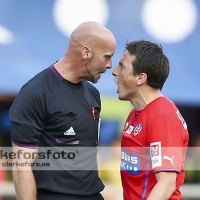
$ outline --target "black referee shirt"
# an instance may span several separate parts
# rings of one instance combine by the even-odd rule
[[[12,130],[11,137],[13,142],[19,146],[30,147],[49,147],[53,148],[62,147],[92,147],[96,149],[99,141],[99,116],[101,108],[100,95],[97,89],[91,84],[86,81],[76,84],[70,82],[64,79],[56,70],[53,65],[38,74],[25,84],[21,89],[11,107],[9,114],[12,125]],[[53,171],[47,170],[43,171],[35,170],[34,172],[37,188],[40,191],[52,192],[75,195],[92,195],[98,193],[103,190],[104,186],[100,179],[99,179],[97,170],[78,170],[74,171],[64,170],[57,170]],[[92,155],[96,158],[96,151],[93,151],[95,155]],[[94,161],[96,165],[96,159]]]

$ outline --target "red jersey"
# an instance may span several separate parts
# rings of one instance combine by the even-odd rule
[[[149,103],[142,111],[137,111],[134,109],[130,112],[122,132],[121,153],[121,176],[124,193],[124,200],[144,200],[146,199],[157,182],[155,174],[156,172],[167,171],[177,172],[176,189],[170,198],[170,200],[181,200],[182,198],[179,188],[184,182],[185,175],[184,164],[189,137],[186,123],[175,105],[175,104],[165,97],[160,97]]]

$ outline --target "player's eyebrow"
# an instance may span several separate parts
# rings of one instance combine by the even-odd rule
[[[123,63],[120,61],[119,60],[119,65],[123,67],[124,67]]]

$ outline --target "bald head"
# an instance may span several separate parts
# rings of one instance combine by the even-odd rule
[[[116,41],[114,36],[111,31],[97,22],[89,21],[90,22],[85,22],[76,27],[72,33],[70,39],[68,47],[64,56],[57,65],[57,70],[59,64],[64,70],[67,69],[65,72],[65,76],[67,80],[72,80],[72,78],[74,82],[79,82],[84,80],[88,80],[94,83],[96,83],[104,72],[112,67],[112,56],[114,55],[116,47]],[[73,75],[73,79],[69,74],[70,69]]]
[[[64,56],[54,66],[63,77],[71,82],[76,83],[86,80],[96,83],[100,78],[102,74],[112,67],[112,56],[114,55],[116,47],[116,41],[114,36],[111,31],[97,22],[89,21],[90,22],[85,22],[76,27],[72,33],[70,39],[68,47]]]
[[[76,46],[79,45],[83,46],[86,45],[92,47],[94,46],[103,40],[111,40],[109,41],[116,43],[115,38],[111,31],[109,30],[105,27],[98,23],[93,21],[88,21],[90,22],[85,22],[81,24],[77,27],[74,30],[71,35],[69,44],[72,45],[76,44]]]

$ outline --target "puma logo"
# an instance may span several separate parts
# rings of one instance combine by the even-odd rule
[[[171,157],[171,158],[167,156],[163,155],[165,156],[163,157],[165,160],[169,160],[172,164],[173,165],[174,165],[173,160],[174,156]]]

